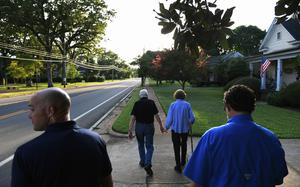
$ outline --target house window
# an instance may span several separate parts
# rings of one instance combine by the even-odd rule
[[[281,32],[278,32],[277,35],[277,40],[280,40],[281,38]]]

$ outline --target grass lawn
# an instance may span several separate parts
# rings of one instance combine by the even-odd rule
[[[223,92],[222,88],[210,87],[192,88],[186,88],[187,96],[186,100],[191,103],[194,113],[196,117],[196,121],[193,127],[193,134],[200,137],[204,132],[212,127],[219,126],[227,122],[226,116],[223,110],[223,104],[222,100],[223,96]],[[256,110],[253,114],[253,117],[256,122],[271,130],[276,133],[279,138],[300,138],[300,111],[298,111],[282,108],[272,106],[262,102],[257,102]],[[138,100],[138,88],[133,93],[133,94],[127,105],[114,124],[113,129],[122,133],[127,133],[131,110],[133,106],[134,102]],[[174,91],[180,87],[177,85],[164,85],[159,87],[153,86],[153,87],[163,109],[167,113],[170,103],[174,101],[172,97]]]
[[[130,114],[134,104],[139,98],[138,93],[140,88],[136,88],[132,93],[131,97],[126,106],[127,107],[124,107],[122,112],[118,117],[116,121],[114,122],[113,127],[112,127],[114,131],[121,133],[127,134],[128,132],[128,127],[130,118]]]
[[[35,85],[32,87],[26,87],[26,85],[24,84],[10,84],[6,86],[2,85],[0,85],[0,98],[6,98],[18,96],[31,94],[36,92],[36,91],[44,89],[48,87],[48,84],[46,83],[38,83],[38,87],[35,86]],[[85,86],[98,85],[108,82],[113,82],[110,80],[108,80],[104,82],[84,82],[68,83],[68,85],[66,85],[66,88],[70,88],[79,87]],[[59,83],[53,83],[54,87],[58,87],[63,88],[64,86]],[[11,90],[13,89],[8,90],[7,87],[15,87],[15,89]]]

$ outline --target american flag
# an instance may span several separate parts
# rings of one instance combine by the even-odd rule
[[[260,75],[263,76],[263,74],[264,74],[271,63],[272,62],[265,58],[262,58],[262,63],[260,69]]]

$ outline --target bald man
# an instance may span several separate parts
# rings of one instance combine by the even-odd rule
[[[113,186],[111,174],[112,170],[111,163],[108,156],[105,143],[98,134],[86,129],[83,129],[77,126],[75,121],[70,120],[70,111],[71,101],[69,95],[61,89],[57,88],[49,88],[36,93],[31,99],[29,105],[30,109],[29,116],[32,122],[34,131],[45,131],[43,134],[19,147],[16,151],[13,162],[11,187],[76,187],[89,186],[93,187],[104,186]]]

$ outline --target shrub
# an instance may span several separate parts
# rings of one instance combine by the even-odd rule
[[[239,85],[244,85],[252,89],[255,93],[257,99],[261,98],[260,97],[260,80],[256,78],[246,77],[241,77],[237,78],[227,83],[224,88],[224,91],[227,91],[231,86],[241,84]]]
[[[233,58],[227,62],[228,64],[226,73],[227,73],[228,80],[230,81],[236,78],[245,76],[249,75],[250,72],[248,64],[241,58]]]
[[[105,77],[103,76],[99,76],[98,78],[98,82],[104,82],[105,81]]]
[[[300,81],[297,81],[289,85],[281,91],[281,94],[280,94],[285,104],[288,106],[299,108],[300,108]]]
[[[271,105],[278,106],[280,107],[285,106],[284,100],[282,98],[281,92],[272,92],[268,94],[267,99],[267,103]]]

